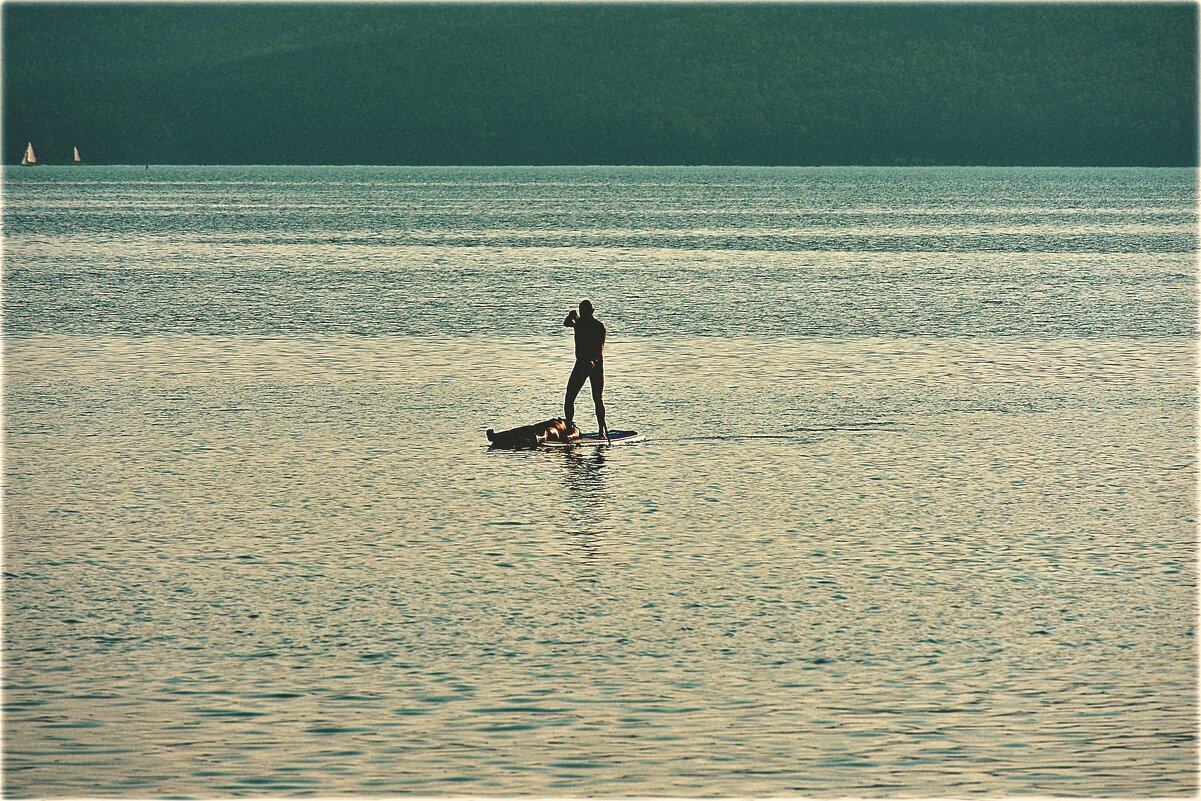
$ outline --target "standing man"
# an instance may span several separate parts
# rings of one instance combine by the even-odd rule
[[[574,402],[585,380],[589,380],[596,411],[599,431],[608,439],[608,431],[605,421],[605,410],[602,399],[604,384],[603,351],[607,330],[603,323],[594,317],[594,306],[586,299],[579,302],[579,312],[573,309],[564,320],[564,327],[574,327],[575,353],[575,363],[567,383],[564,409],[568,430],[572,428],[574,417]]]

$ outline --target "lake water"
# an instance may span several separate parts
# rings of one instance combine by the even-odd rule
[[[10,797],[404,794],[934,796],[1000,794],[1163,796],[1197,793],[1196,180],[1192,170],[1008,169],[47,167],[4,171],[4,793]],[[644,430],[647,442],[608,449],[489,451],[482,433],[559,415],[573,347],[561,318],[585,296],[608,327],[606,400],[611,427]],[[587,388],[576,405],[584,429],[595,428]]]

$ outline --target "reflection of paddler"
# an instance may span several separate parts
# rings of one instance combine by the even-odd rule
[[[494,447],[509,448],[534,447],[547,441],[564,442],[580,435],[579,429],[560,418],[556,418],[539,423],[520,427],[496,433],[492,428],[486,431],[487,438]]]
[[[577,508],[600,500],[604,489],[603,469],[607,458],[604,448],[598,448],[591,455],[587,455],[577,448],[563,448],[563,452],[567,471],[565,481]]]
[[[580,550],[585,559],[589,560],[602,555],[604,542],[601,538],[613,530],[609,520],[610,505],[606,496],[605,470],[607,457],[606,448],[598,448],[592,451],[572,447],[560,448],[565,470],[562,481],[565,487],[566,512],[564,533],[569,545]],[[597,575],[585,574],[576,580],[593,582],[599,579]]]

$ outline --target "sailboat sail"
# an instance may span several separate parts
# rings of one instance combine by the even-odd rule
[[[31,143],[28,144],[21,162],[22,165],[32,165],[37,163],[37,161],[35,153]]]
[[[81,162],[79,151],[77,146],[73,146],[73,161],[77,164]]]

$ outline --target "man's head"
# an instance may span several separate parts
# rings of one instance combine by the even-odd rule
[[[586,299],[579,302],[579,311],[581,316],[585,318],[589,318],[593,316],[594,312],[594,307],[590,300]]]

